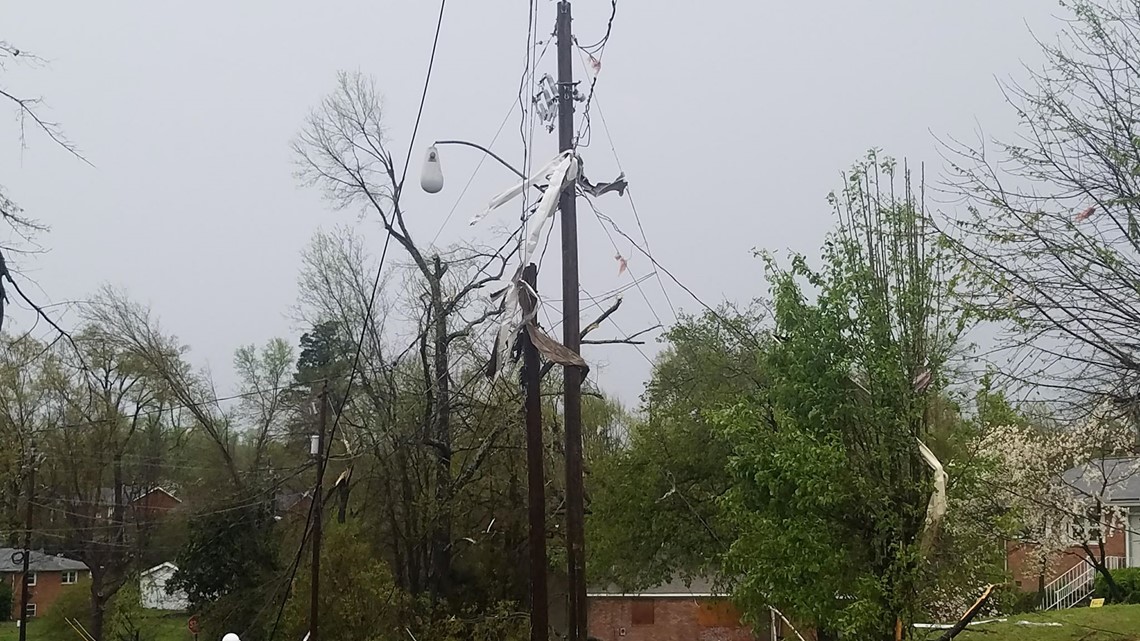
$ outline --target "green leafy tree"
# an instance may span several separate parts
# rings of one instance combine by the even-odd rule
[[[726,306],[719,311],[682,319],[662,338],[666,346],[656,363],[642,400],[642,417],[632,425],[627,446],[597,462],[590,477],[590,572],[594,581],[614,582],[628,589],[648,587],[674,578],[691,579],[718,574],[721,557],[735,534],[717,502],[731,484],[725,465],[731,453],[731,445],[714,422],[718,412],[736,404],[742,397],[762,393],[764,377],[755,338],[764,334],[759,313],[753,310],[738,311]]]
[[[408,606],[406,595],[400,591],[389,568],[369,547],[358,524],[350,523],[332,523],[324,534],[321,557],[320,630],[322,637],[344,641],[372,641],[407,638],[401,625],[403,612]],[[284,629],[286,638],[301,638],[308,629],[310,606],[310,579],[308,573],[300,573],[285,613]]]
[[[190,519],[187,543],[175,558],[178,569],[168,583],[168,589],[185,591],[193,611],[202,613],[204,630],[209,633],[226,631],[235,624],[242,631],[264,621],[265,610],[262,606],[270,600],[269,589],[279,586],[280,569],[280,551],[271,502],[235,499],[228,508],[214,509]]]
[[[738,581],[737,596],[750,615],[760,618],[771,603],[827,632],[839,632],[863,639],[891,639],[898,621],[908,628],[920,608],[921,541],[931,488],[929,469],[920,457],[916,439],[928,439],[932,426],[931,405],[945,384],[945,369],[966,319],[949,311],[955,280],[951,260],[934,242],[924,212],[905,172],[896,188],[896,164],[873,153],[850,172],[843,192],[832,197],[840,225],[824,245],[821,269],[812,269],[804,257],[796,255],[786,270],[768,261],[774,301],[774,343],[764,356],[768,380],[764,396],[747,400],[722,415],[722,425],[734,451],[729,466],[733,483],[723,502],[739,533],[725,561],[729,575]]]

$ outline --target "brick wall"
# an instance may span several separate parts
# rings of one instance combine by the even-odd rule
[[[58,572],[44,572],[36,573],[36,585],[29,588],[29,604],[36,604],[36,617],[43,617],[65,591],[76,589],[84,590],[89,589],[88,576],[88,571],[78,571],[78,583],[67,585],[62,585],[62,574]],[[4,579],[12,586],[14,594],[11,615],[11,619],[18,619],[20,614],[21,595],[23,584],[21,573],[4,575]]]
[[[592,597],[589,601],[589,621],[591,635],[602,641],[770,641],[766,627],[756,636],[748,626],[741,623],[739,613],[727,600],[703,598],[614,597]]]
[[[1007,568],[1016,584],[1022,591],[1037,591],[1040,582],[1037,562],[1035,558],[1037,547],[1031,544],[1010,541],[1007,545]],[[1085,551],[1077,545],[1068,550],[1052,563],[1045,573],[1044,582],[1046,584],[1077,565],[1084,562]],[[1108,556],[1115,556],[1123,558],[1126,556],[1126,535],[1124,531],[1114,529],[1109,531],[1105,540],[1105,551]]]

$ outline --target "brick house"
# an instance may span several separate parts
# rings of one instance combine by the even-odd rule
[[[161,487],[146,488],[124,487],[122,493],[125,506],[131,513],[129,521],[142,522],[151,520],[178,508],[183,502],[172,493]],[[101,488],[99,500],[101,504],[106,505],[104,518],[112,518],[114,514],[115,493],[113,488]]]
[[[773,625],[762,625],[756,630],[741,621],[741,614],[730,601],[728,595],[715,590],[711,582],[698,580],[688,585],[678,581],[674,581],[646,590],[629,593],[613,588],[588,592],[588,617],[591,636],[599,641],[766,641],[796,637],[788,630],[784,630],[778,621]],[[806,631],[801,630],[809,640],[813,637]]]
[[[1123,528],[1105,528],[1103,535],[1103,552],[1109,567],[1140,567],[1140,458],[1105,458],[1068,470],[1062,477],[1062,483],[1083,496],[1100,496],[1108,503],[1125,510]],[[1039,572],[1038,549],[1034,544],[1018,541],[1006,542],[1006,568],[1017,587],[1026,592],[1064,588],[1060,583],[1077,584],[1078,592],[1091,592],[1091,585],[1087,586],[1082,582],[1091,583],[1093,574],[1086,559],[1087,553],[1075,538],[1073,545],[1051,563],[1043,574]],[[1090,547],[1097,553],[1101,552],[1100,543],[1090,542]]]
[[[64,591],[72,589],[80,589],[89,577],[88,567],[84,563],[61,556],[50,555],[40,551],[32,551],[26,580],[22,580],[22,549],[12,548],[0,548],[0,578],[11,586],[14,597],[11,615],[13,619],[19,618],[18,609],[22,598],[21,594],[26,584],[29,593],[28,616],[33,617],[43,616],[51,607]]]

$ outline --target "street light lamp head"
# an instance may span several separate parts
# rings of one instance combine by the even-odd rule
[[[223,636],[222,641],[241,641],[237,634],[229,633]]]
[[[438,150],[434,144],[427,149],[423,169],[421,175],[421,186],[424,191],[428,193],[437,193],[442,190],[444,182]]]

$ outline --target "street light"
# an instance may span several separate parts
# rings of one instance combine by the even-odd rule
[[[524,180],[527,176],[493,152],[485,147],[471,142],[459,140],[442,140],[436,142],[427,149],[421,176],[421,188],[428,193],[437,193],[442,190],[444,183],[439,153],[437,147],[443,145],[455,145],[471,147],[483,152]]]
[[[443,189],[443,175],[438,153],[437,146],[433,145],[428,148],[425,158],[423,169],[421,175],[421,186],[424,191],[428,193],[437,193]]]

